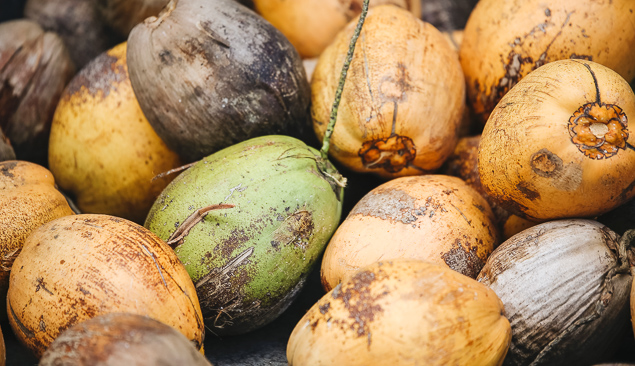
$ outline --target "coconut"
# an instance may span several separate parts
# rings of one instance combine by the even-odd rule
[[[287,359],[290,366],[337,365],[355,366],[384,364],[391,365],[500,365],[507,351],[511,334],[509,322],[503,315],[503,304],[492,290],[470,278],[445,267],[417,260],[396,259],[392,261],[381,261],[361,269],[321,298],[303,317],[294,328],[287,345]]]
[[[507,210],[522,217],[535,221],[564,218],[594,217],[611,210],[635,196],[635,135],[629,129],[629,119],[635,117],[635,96],[627,81],[614,71],[598,63],[582,60],[560,60],[545,65],[526,76],[503,98],[490,117],[483,131],[478,153],[478,165],[479,175],[485,192]]]
[[[233,0],[172,0],[158,17],[151,17],[133,29],[128,40],[128,63],[131,83],[142,110],[150,123],[167,145],[187,161],[195,161],[223,148],[254,137],[269,134],[285,134],[300,137],[310,132],[308,117],[309,87],[300,57],[288,40],[269,23],[252,11]]]
[[[295,0],[291,2],[283,0],[253,0],[256,11],[283,33],[295,47],[303,58],[317,58],[333,40],[341,29],[361,13],[362,5],[362,0]],[[421,13],[421,0],[372,0],[368,3],[370,7],[389,4],[403,8],[412,12],[415,17],[419,17]]]
[[[625,52],[635,41],[635,28],[627,25],[635,23],[635,3],[631,0],[596,1],[592,0],[554,0],[550,1],[536,0],[511,1],[503,0],[483,0],[478,2],[465,27],[460,53],[461,64],[465,73],[469,102],[481,124],[485,124],[489,115],[504,95],[517,83],[530,72],[552,61],[567,59],[583,59],[599,63],[615,71],[629,82],[635,77],[635,60],[630,52]]]
[[[53,118],[49,143],[49,167],[55,176],[60,188],[71,195],[82,212],[108,214],[128,219],[142,224],[152,204],[174,175],[154,179],[157,175],[182,165],[178,155],[169,149],[151,127],[141,110],[131,87],[126,64],[126,44],[122,43],[97,57],[75,76],[63,93]]]
[[[63,217],[49,222],[32,231],[15,261],[11,272],[7,302],[9,322],[18,339],[39,358],[61,332],[77,323],[106,313],[123,312],[145,315],[178,329],[199,350],[202,346],[205,331],[195,287],[185,269],[170,247],[153,233],[130,221],[112,216],[83,214]]]
[[[25,7],[25,17],[37,22],[46,30],[57,33],[67,46],[70,56],[77,68],[81,69],[90,61],[100,54],[123,40],[114,33],[106,24],[98,12],[93,0],[27,0]]]
[[[614,350],[629,323],[629,301],[632,279],[628,254],[633,232],[619,240],[618,236],[607,227],[595,221],[575,219],[551,221],[534,226],[519,233],[502,244],[492,253],[477,279],[495,291],[505,305],[505,316],[509,319],[512,329],[512,342],[505,361],[505,365],[590,364],[601,361]]]
[[[153,366],[176,365],[209,366],[211,365],[205,358],[182,333],[164,323],[142,315],[127,313],[109,313],[86,320],[76,324],[64,331],[53,341],[40,360],[39,366],[69,365],[84,366]]]
[[[34,21],[23,19],[0,23],[0,127],[11,142],[18,159],[32,161],[46,166],[47,149],[51,120],[62,91],[75,72],[75,67],[61,38],[52,32],[46,32]]]
[[[444,175],[425,175],[412,177],[403,177],[391,180],[374,189],[361,199],[338,228],[327,246],[321,266],[321,278],[325,290],[330,290],[361,268],[380,260],[399,258],[417,259],[443,265],[472,278],[476,277],[493,249],[498,243],[498,233],[494,223],[494,216],[486,200],[476,191],[458,178]]]
[[[406,10],[390,5],[382,5],[370,9],[348,72],[347,83],[341,95],[337,121],[332,135],[330,155],[337,161],[353,171],[371,173],[387,178],[428,173],[438,169],[452,152],[456,144],[465,103],[464,80],[457,54],[439,31],[429,24],[423,22]],[[312,103],[311,110],[314,130],[319,138],[325,136],[330,116],[331,106],[336,94],[342,62],[348,51],[348,42],[356,24],[352,21],[338,35],[320,57],[312,77]]]

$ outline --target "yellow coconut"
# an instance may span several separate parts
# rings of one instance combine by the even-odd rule
[[[155,199],[173,177],[152,180],[157,175],[181,165],[181,161],[175,153],[169,149],[153,130],[140,109],[129,80],[126,63],[126,43],[123,43],[96,58],[77,74],[64,92],[54,115],[51,131],[49,150],[49,165],[61,189],[73,195],[80,210],[85,213],[98,213],[114,215],[142,223]]]
[[[511,338],[510,322],[503,315],[503,304],[492,290],[475,280],[444,267],[421,261],[403,260],[383,261],[364,268],[321,298],[296,325],[290,337],[287,347],[287,358],[290,366],[320,366],[427,365],[501,365],[508,349]]]
[[[635,196],[635,136],[630,128],[631,119],[635,117],[635,96],[629,85],[619,74],[600,64],[583,60],[562,60],[550,63],[530,73],[506,94],[492,113],[483,131],[478,155],[480,179],[486,193],[511,212],[535,221],[560,218],[593,217],[613,209]]]
[[[259,13],[286,36],[295,47],[303,58],[318,57],[333,40],[339,31],[349,22],[361,13],[363,0],[253,0],[255,9]],[[370,0],[369,7],[386,4],[391,4],[411,11],[414,16],[419,17],[421,13],[421,0]]]
[[[6,161],[0,163],[0,301],[5,301],[9,283],[9,275],[12,264],[31,232],[43,224],[60,217],[74,214],[65,198],[56,188],[52,173],[40,165],[24,161]],[[6,313],[0,311],[0,319],[6,319]]]
[[[324,289],[329,291],[359,269],[380,260],[388,260],[396,258],[407,258],[418,259],[447,266],[456,271],[475,279],[498,241],[498,235],[492,212],[487,202],[479,193],[457,177],[441,175],[425,175],[393,179],[372,190],[359,201],[339,227],[329,242],[322,261],[321,276]]]
[[[82,214],[59,218],[41,226],[28,237],[22,250],[15,260],[11,274],[7,302],[10,324],[18,339],[40,357],[58,335],[66,329],[80,322],[99,315],[117,312],[125,312],[147,316],[171,326],[179,331],[199,349],[203,344],[204,330],[203,319],[195,288],[184,266],[170,247],[150,231],[130,221],[107,215]]]
[[[469,101],[481,123],[485,123],[489,115],[501,98],[522,78],[535,69],[549,62],[565,59],[585,59],[600,63],[614,70],[629,82],[635,77],[635,59],[629,50],[635,42],[635,3],[631,0],[527,0],[519,1],[497,0],[480,0],[474,9],[466,25],[460,51],[461,62],[466,78]]]
[[[389,178],[400,176],[422,174],[437,169],[452,152],[456,143],[465,103],[464,80],[456,51],[437,29],[417,18],[407,11],[397,7],[384,5],[370,9],[356,46],[339,107],[337,121],[330,143],[330,153],[333,158],[354,171],[374,173]],[[314,129],[319,138],[324,137],[342,67],[356,22],[352,21],[338,36],[320,57],[312,78],[312,116]]]
[[[453,153],[448,159],[442,170],[442,173],[458,177],[465,181],[466,183],[480,193],[488,202],[494,213],[495,222],[501,234],[501,243],[517,233],[527,228],[538,224],[538,222],[531,221],[512,214],[498,204],[496,200],[490,197],[486,192],[482,185],[478,170],[478,151],[481,138],[481,134],[476,136],[464,137],[460,139]]]

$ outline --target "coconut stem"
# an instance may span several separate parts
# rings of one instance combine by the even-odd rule
[[[325,160],[328,158],[328,152],[330,144],[330,139],[334,129],[337,117],[338,110],[347,74],[348,69],[352,60],[357,40],[359,36],[368,11],[369,0],[364,0],[361,13],[355,30],[351,39],[346,59],[341,72],[340,78],[335,97],[332,107],[328,125],[325,134],[322,147],[320,151],[322,159]]]
[[[635,229],[630,229],[625,232],[620,239],[618,247],[619,255],[621,262],[620,271],[626,271],[630,269],[630,264],[627,252],[628,248],[631,247],[635,240]]]

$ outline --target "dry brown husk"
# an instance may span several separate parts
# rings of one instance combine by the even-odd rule
[[[15,260],[11,274],[7,302],[9,322],[17,338],[39,358],[62,331],[81,321],[103,314],[117,312],[128,312],[151,317],[175,328],[199,348],[203,345],[204,327],[196,290],[185,268],[171,248],[150,231],[130,221],[112,216],[83,214],[64,217],[40,226],[27,239],[22,250]]]
[[[158,17],[151,17],[133,29],[128,40],[128,65],[131,82],[142,110],[159,136],[186,161],[195,161],[223,148],[257,136],[279,134],[301,137],[310,134],[308,115],[310,90],[301,59],[289,41],[269,23],[252,11],[232,0],[172,0]]]
[[[486,200],[476,191],[458,178],[444,175],[425,175],[393,179],[372,190],[359,201],[338,228],[328,244],[321,265],[322,286],[328,291],[360,269],[377,261],[404,258],[423,260],[446,266],[468,277],[476,277],[498,241],[499,235],[495,226],[493,214]]]
[[[24,11],[25,17],[39,23],[45,30],[54,32],[59,35],[66,45],[71,58],[78,70],[100,54],[123,40],[109,29],[97,10],[93,0],[27,0]]]
[[[23,19],[0,23],[0,127],[10,140],[18,159],[32,161],[45,166],[51,120],[62,91],[75,72],[75,68],[63,42],[55,33],[45,31],[34,21]]]
[[[607,227],[595,221],[575,219],[546,222],[527,229],[507,240],[492,253],[477,280],[493,289],[505,305],[505,315],[512,325],[512,342],[504,365],[586,365],[604,360],[604,355],[614,349],[629,321],[629,297],[632,279],[629,269],[626,246],[620,248],[617,235]]]
[[[397,259],[392,261],[382,261],[363,268],[321,298],[296,325],[287,343],[287,359],[290,366],[323,366],[424,365],[500,365],[507,351],[511,334],[508,320],[503,315],[503,305],[494,292],[470,278],[442,266],[416,260]]]
[[[133,27],[142,22],[148,17],[158,15],[161,10],[170,0],[93,0],[96,4],[97,8],[105,23],[115,30],[120,36],[127,37]]]
[[[109,313],[92,318],[74,325],[60,334],[42,356],[38,366],[68,365],[79,366],[164,366],[168,365],[199,366],[210,366],[210,364],[185,336],[172,327],[146,316],[128,313]]]
[[[0,163],[0,303],[4,303],[9,285],[9,274],[14,260],[23,246],[26,239],[33,231],[43,224],[63,216],[72,215],[72,211],[64,196],[56,188],[52,173],[42,166],[24,161],[6,161]],[[6,319],[6,311],[0,311],[0,319]]]

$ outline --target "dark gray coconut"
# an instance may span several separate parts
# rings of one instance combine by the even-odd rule
[[[195,161],[223,148],[256,136],[280,134],[302,138],[312,131],[309,122],[310,89],[300,57],[286,38],[269,23],[252,11],[233,0],[171,0],[158,17],[150,17],[133,29],[128,40],[128,63],[131,82],[141,108],[152,126],[167,145],[188,161]]]
[[[45,32],[35,21],[23,19],[4,22],[0,24],[0,127],[10,141],[18,159],[30,161],[47,166],[48,141],[53,114],[63,90],[75,73],[75,67],[62,40],[54,32]]]
[[[39,23],[44,30],[54,32],[60,36],[66,45],[70,55],[78,70],[100,54],[126,39],[122,37],[118,37],[105,23],[92,0],[28,0],[24,9],[25,17]]]

